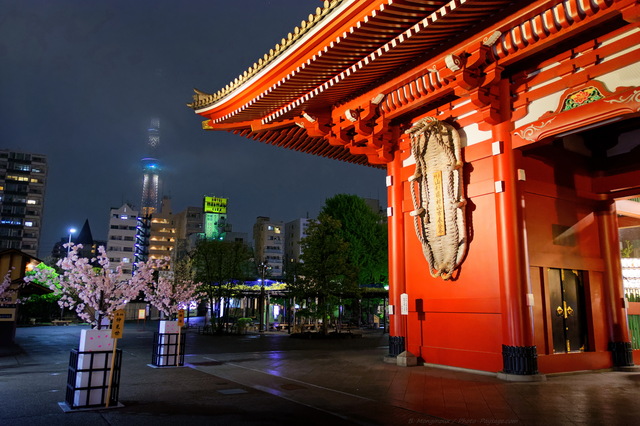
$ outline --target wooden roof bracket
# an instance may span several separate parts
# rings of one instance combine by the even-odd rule
[[[482,112],[488,124],[495,124],[502,121],[499,102],[500,98],[497,85],[501,78],[504,68],[498,64],[493,55],[492,47],[502,34],[498,31],[493,31],[471,52],[463,52],[459,55],[448,55],[445,59],[446,68],[440,72],[442,77],[455,78],[454,92],[456,96],[461,97],[470,96],[471,100]]]
[[[501,111],[499,85],[504,68],[494,63],[485,69],[485,78],[481,85],[475,90],[470,91],[471,99],[472,103],[478,107],[482,112],[485,123],[493,125],[503,121],[503,114]]]
[[[635,4],[624,9],[622,13],[623,18],[626,22],[633,23],[639,25],[640,23],[640,5],[636,2]]]
[[[380,133],[379,140],[379,147],[376,151],[376,157],[368,156],[368,159],[371,164],[386,164],[394,160],[394,152],[397,148],[397,142],[400,136],[400,131],[398,126],[388,127],[387,125],[390,120],[386,120],[387,124],[385,124],[385,131]]]
[[[489,74],[484,70],[491,64],[495,65],[492,56],[491,47],[483,43],[473,53],[466,53],[467,57],[466,64],[463,70],[461,77],[457,82],[459,87],[466,90],[471,90],[482,85],[487,79],[495,79],[494,75]]]
[[[329,135],[332,125],[331,115],[324,112],[320,112],[302,111],[302,120],[297,120],[295,124],[305,129],[310,137],[325,137]]]
[[[385,164],[393,160],[393,129],[389,127],[390,120],[380,113],[379,105],[384,98],[384,94],[380,94],[363,106],[358,106],[334,111],[333,126],[330,132],[323,136],[328,143],[334,146],[342,146],[354,155],[366,155],[370,164]]]

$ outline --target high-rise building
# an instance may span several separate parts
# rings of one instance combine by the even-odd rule
[[[18,249],[31,256],[37,256],[42,225],[47,166],[47,161],[44,155],[21,152],[4,149],[0,149],[0,250],[11,248]]]
[[[227,209],[228,199],[224,198],[205,196],[203,201],[204,221],[204,238],[211,240],[224,240],[228,229],[227,224]]]
[[[311,220],[307,218],[299,218],[285,224],[285,255],[283,265],[283,274],[289,278],[294,279],[298,274],[298,265],[301,261],[301,256],[303,252],[301,244],[301,240],[307,236],[307,231]]]
[[[285,224],[285,253],[286,257],[285,257],[287,264],[294,262],[300,262],[300,256],[302,255],[301,240],[307,236],[307,230],[309,226],[310,219],[306,218],[299,218]]]
[[[203,233],[203,222],[204,224],[203,208],[199,207],[189,206],[184,210],[174,215],[174,220],[176,232],[176,256],[179,258],[183,256],[194,249],[199,236]]]
[[[123,276],[130,276],[133,271],[136,235],[138,216],[138,211],[134,209],[126,203],[118,208],[111,208],[109,216],[109,226],[106,251],[112,268],[122,267]]]
[[[212,206],[206,207],[206,200],[204,206],[200,207],[188,207],[184,210],[174,215],[174,220],[176,232],[176,258],[180,258],[196,248],[198,241],[205,239],[212,239],[243,243],[249,246],[250,240],[246,232],[236,232],[232,231],[232,225],[226,221],[226,207],[223,214],[219,209],[218,213],[211,213]],[[206,208],[210,210],[208,213],[204,213]],[[207,226],[209,233],[210,237],[207,237]],[[226,205],[226,199],[217,199],[223,200]]]
[[[283,274],[284,240],[285,238],[284,231],[284,223],[281,221],[273,221],[268,217],[261,216],[257,218],[253,228],[253,233],[256,263],[267,262],[270,267],[270,276],[276,278],[281,278]]]
[[[171,200],[167,197],[163,197],[161,204],[160,210],[153,213],[151,217],[149,243],[148,259],[161,259],[167,257],[175,261],[176,236],[176,230],[174,220],[174,216],[171,210]]]
[[[364,202],[368,205],[371,210],[382,218],[386,219],[386,215],[380,204],[380,200],[376,199],[367,198],[363,198]]]
[[[228,228],[229,230],[225,234],[225,241],[233,242],[242,243],[248,246],[251,245],[248,233],[244,232],[239,232],[233,231],[231,226],[229,223]]]

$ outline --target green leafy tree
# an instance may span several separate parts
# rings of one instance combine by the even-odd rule
[[[344,240],[349,243],[348,256],[350,263],[358,266],[358,284],[363,285],[387,282],[388,273],[388,258],[387,227],[380,214],[373,211],[362,198],[355,195],[343,194],[338,194],[326,200],[321,213],[332,217],[342,223],[339,233]]]
[[[62,319],[64,312],[64,308],[59,307],[58,303],[61,297],[59,293],[54,292],[46,294],[34,294],[21,302],[20,310],[20,314],[23,319],[31,317],[40,319],[46,321],[56,318]],[[38,275],[50,276],[56,288],[61,288],[58,271],[53,267],[48,266],[45,262],[41,262],[33,270],[25,272],[27,277],[34,277]],[[50,287],[46,282],[35,279],[32,282],[46,288]]]
[[[60,280],[59,275],[59,271],[55,268],[49,266],[43,262],[39,262],[34,269],[26,272],[25,277],[35,277],[30,281],[41,286],[46,287],[50,285],[49,283],[53,284],[56,288],[61,288]],[[36,279],[40,276],[45,276],[50,278],[50,281],[48,282],[38,279]]]
[[[289,286],[296,297],[305,298],[310,301],[306,313],[322,320],[322,333],[327,333],[329,324],[335,317],[336,308],[344,296],[356,294],[358,290],[357,269],[351,262],[349,256],[349,243],[342,237],[341,223],[331,216],[321,212],[317,221],[311,221],[306,237],[301,242],[303,253],[301,257],[302,261],[299,266],[299,278]]]
[[[237,284],[243,283],[253,273],[252,254],[250,249],[242,243],[216,240],[200,240],[192,256],[193,267],[195,271],[195,280],[202,283],[199,289],[209,303],[212,322],[219,332],[223,331],[223,326],[228,323],[229,303],[230,298],[234,296]],[[227,308],[223,310],[221,304],[224,299]],[[224,310],[224,316],[219,315]]]
[[[623,243],[624,245],[621,250],[621,257],[624,258],[629,258],[633,257],[634,251],[634,247],[632,242],[628,240],[624,240]]]

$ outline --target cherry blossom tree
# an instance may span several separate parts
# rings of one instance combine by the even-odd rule
[[[196,283],[188,277],[189,274],[177,270],[169,278],[161,273],[156,281],[150,281],[145,290],[146,300],[155,307],[167,317],[173,319],[180,309],[185,309],[193,301],[202,297],[198,289],[201,283]],[[150,268],[160,271],[167,265],[169,258],[148,261]]]
[[[11,289],[12,284],[14,284],[11,278],[11,274],[15,268],[11,267],[3,278],[0,284],[0,301],[5,298],[8,298],[8,300],[13,300],[13,303],[19,304],[24,302],[29,298],[13,298],[13,296],[8,296],[8,294],[13,293],[18,293],[19,289],[24,286],[24,283],[19,283]]]
[[[40,270],[25,280],[42,282],[49,286],[55,293],[60,295],[59,306],[74,310],[81,319],[90,323],[96,328],[100,329],[103,317],[112,317],[115,311],[122,308],[131,300],[136,298],[146,287],[148,283],[153,281],[154,273],[153,265],[141,264],[131,279],[124,279],[120,265],[112,270],[108,257],[103,246],[98,247],[98,257],[90,259],[78,256],[78,252],[83,246],[71,244],[64,244],[70,248],[66,257],[56,263],[64,273],[55,277],[49,269]]]
[[[9,288],[11,284],[11,273],[13,269],[14,268],[10,268],[4,277],[2,283],[0,283],[0,298],[2,298]]]

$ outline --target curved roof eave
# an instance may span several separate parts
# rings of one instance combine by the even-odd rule
[[[276,49],[267,53],[236,79],[214,95],[209,95],[196,90],[196,93],[211,98],[213,101],[198,109],[196,103],[190,104],[197,114],[203,114],[231,101],[241,93],[267,75],[297,52],[296,50],[324,28],[319,23],[329,21],[337,16],[347,8],[353,0],[334,0],[325,2],[325,7],[316,9],[316,15],[309,15],[309,19],[303,22],[306,26],[295,27],[293,33],[289,33],[287,38],[283,38],[281,43],[276,45]]]
[[[256,121],[266,124],[285,118],[291,118],[293,110],[298,116],[305,109],[319,104],[330,105],[341,102],[347,96],[364,88],[411,61],[421,54],[451,40],[456,35],[478,22],[478,15],[489,16],[499,12],[513,2],[505,0],[493,1],[489,4],[476,0],[464,0],[421,2],[417,0],[379,0],[368,3],[366,9],[360,5],[359,14],[347,22],[336,23],[335,19],[347,10],[358,2],[351,0],[346,0],[339,3],[306,33],[257,74],[248,79],[214,103],[195,110],[198,114],[210,118],[213,125]],[[320,43],[313,39],[322,31],[333,36]],[[296,51],[305,51],[308,58],[301,63]],[[371,40],[371,34],[379,34],[378,39]]]

